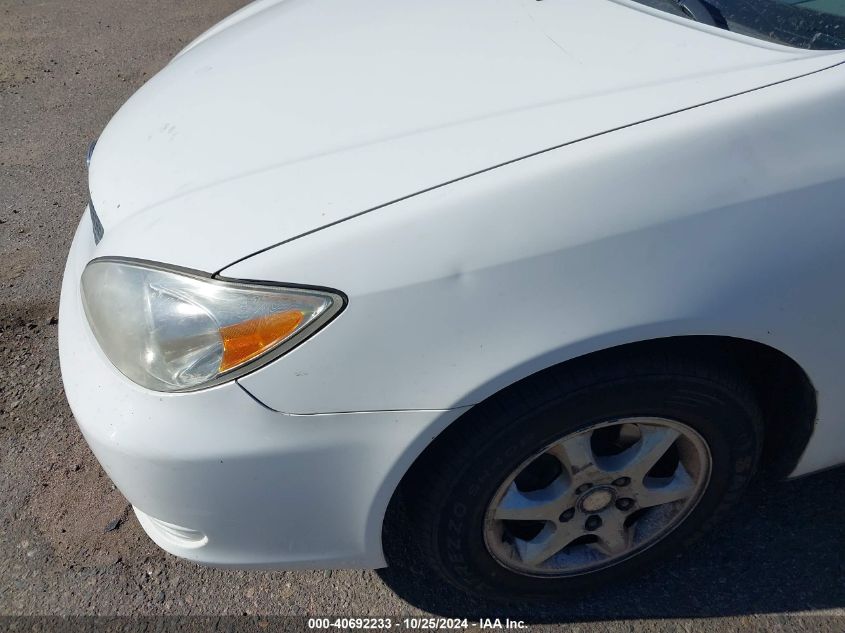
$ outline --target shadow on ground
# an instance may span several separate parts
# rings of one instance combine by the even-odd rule
[[[641,576],[603,589],[544,601],[510,605],[472,602],[429,575],[394,541],[386,545],[394,565],[378,573],[401,598],[422,609],[446,616],[518,618],[536,624],[621,619],[697,618],[797,612],[845,607],[845,469],[841,468],[794,481],[757,481],[749,490],[727,520],[684,553]]]

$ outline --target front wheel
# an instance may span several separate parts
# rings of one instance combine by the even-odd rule
[[[472,410],[421,460],[406,496],[413,530],[425,563],[443,578],[466,592],[485,597],[512,598],[537,597],[600,584],[643,568],[687,544],[702,533],[738,496],[754,472],[761,444],[760,411],[748,387],[726,373],[696,365],[644,359],[624,370],[592,368],[589,381],[557,369],[554,380],[524,382]]]

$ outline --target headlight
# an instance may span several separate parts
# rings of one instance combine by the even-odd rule
[[[302,341],[328,322],[343,306],[343,298],[335,292],[226,281],[206,277],[199,273],[171,269],[155,264],[130,260],[102,258],[89,263],[82,276],[81,291],[85,313],[96,339],[107,357],[128,378],[149,389],[170,392],[189,391],[229,380],[275,358]]]

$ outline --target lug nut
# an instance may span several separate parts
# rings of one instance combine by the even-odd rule
[[[634,500],[629,498],[621,498],[616,501],[616,507],[621,510],[627,510],[631,508],[634,504]]]
[[[592,483],[587,483],[580,485],[576,490],[576,494],[581,494],[592,487]]]
[[[597,529],[602,526],[602,521],[600,517],[596,515],[591,515],[587,520],[585,524],[585,528],[589,531],[593,531]]]
[[[572,519],[574,516],[575,511],[574,508],[570,508],[562,513],[559,518],[559,522],[566,522]]]
[[[612,484],[615,486],[622,487],[626,486],[631,482],[630,478],[626,477],[622,477],[613,481]]]

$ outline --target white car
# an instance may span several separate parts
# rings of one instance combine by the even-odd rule
[[[71,247],[60,301],[60,355],[67,397],[90,446],[155,543],[177,556],[216,566],[284,568],[376,568],[384,566],[383,526],[438,576],[470,593],[501,597],[542,595],[608,581],[683,548],[734,503],[760,464],[793,478],[845,462],[845,65],[845,2],[596,0],[309,0],[258,0],[200,36],[118,110],[89,155],[90,200]]]

